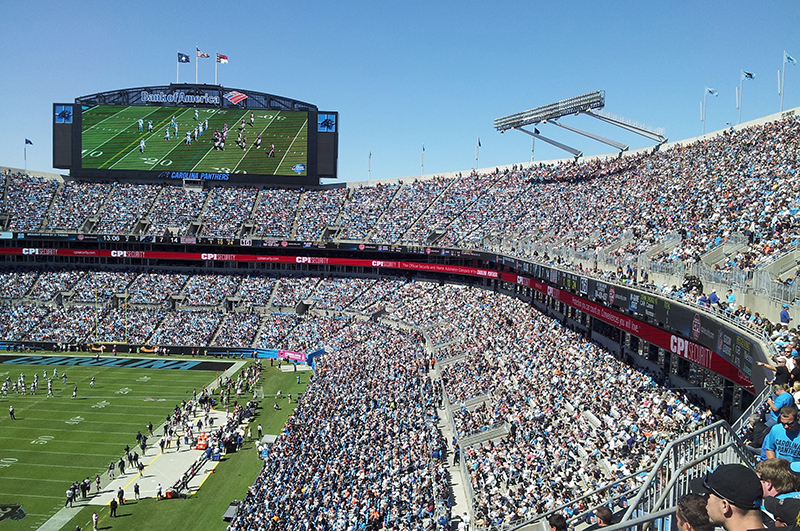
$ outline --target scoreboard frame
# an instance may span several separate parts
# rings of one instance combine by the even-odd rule
[[[313,104],[269,94],[214,85],[198,84],[171,84],[167,86],[143,87],[117,90],[78,97],[73,103],[53,103],[53,167],[69,170],[72,178],[92,180],[113,180],[148,183],[180,182],[187,179],[203,181],[213,185],[269,185],[291,187],[320,186],[322,179],[337,179],[339,115],[337,111],[321,111]],[[261,112],[278,113],[304,113],[307,118],[307,143],[305,168],[294,168],[295,174],[279,166],[274,174],[215,171],[198,171],[164,168],[158,170],[85,168],[82,160],[83,144],[83,111],[98,106],[140,107],[147,108],[167,107],[183,112],[189,109],[231,110],[248,114]],[[238,149],[231,141],[228,149]],[[183,138],[176,138],[176,142],[183,142]]]

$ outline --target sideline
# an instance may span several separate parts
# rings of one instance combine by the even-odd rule
[[[62,508],[37,529],[41,531],[59,531],[85,507],[92,506],[100,507],[107,506],[121,487],[124,492],[125,499],[133,499],[133,485],[139,482],[141,498],[155,497],[159,483],[162,488],[162,494],[180,479],[203,452],[184,446],[179,451],[173,446],[162,453],[158,443],[160,436],[165,432],[163,423],[154,430],[154,436],[148,439],[154,441],[140,458],[144,465],[143,476],[139,476],[138,471],[129,471],[108,482],[108,477],[105,471],[101,471],[101,479],[105,481],[100,491],[85,499],[78,498],[73,507]],[[208,460],[189,484],[188,494],[195,494],[220,462]],[[248,364],[249,359],[236,362],[220,376],[231,376]],[[224,424],[226,415],[224,410],[219,411],[212,409],[211,413],[216,427]],[[215,388],[219,386],[219,379],[215,379],[209,386]],[[203,412],[192,419],[192,423],[196,424],[197,419],[204,416]],[[101,521],[108,516],[102,514]],[[204,425],[203,432],[208,430]]]

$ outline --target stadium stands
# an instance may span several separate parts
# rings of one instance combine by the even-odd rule
[[[476,288],[391,279],[275,278],[248,273],[93,268],[67,264],[58,270],[27,263],[0,270],[0,342],[22,342],[150,344],[170,347],[277,348],[307,353],[327,346],[310,385],[230,527],[245,530],[263,521],[285,530],[324,521],[344,529],[381,521],[388,528],[443,529],[450,520],[441,423],[470,444],[462,448],[461,467],[469,483],[473,520],[478,528],[517,523],[564,505],[577,514],[583,507],[572,501],[595,489],[647,471],[670,441],[712,422],[715,416],[695,397],[670,390],[663,376],[625,364],[601,347],[519,300]],[[558,264],[614,281],[633,284],[697,304],[702,293],[643,280],[644,273],[684,272],[703,262],[721,278],[749,278],[800,243],[800,175],[796,144],[800,120],[788,118],[653,152],[600,160],[543,165],[388,185],[326,190],[280,190],[226,187],[200,191],[168,186],[63,182],[14,174],[3,180],[1,217],[7,230],[127,235],[242,236],[304,241],[339,240],[388,244],[436,245],[499,252]],[[701,305],[790,348],[799,336],[746,308],[725,303]],[[437,369],[429,373],[422,368],[433,358]],[[580,504],[604,503],[599,495]],[[437,409],[439,383],[444,405]]]

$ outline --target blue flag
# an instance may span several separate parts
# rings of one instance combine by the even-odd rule
[[[190,59],[188,55],[178,52],[178,62],[181,63],[189,63]]]
[[[787,54],[785,54],[786,61],[792,64],[796,64],[797,62],[793,57]]]
[[[26,138],[25,141],[25,145],[33,145],[33,142],[30,140]]]
[[[750,72],[744,71],[743,72],[743,77],[746,79],[751,79],[751,80],[755,78],[755,74]]]
[[[707,92],[712,95],[717,96],[718,96],[718,91],[712,88],[708,88],[707,86]]]

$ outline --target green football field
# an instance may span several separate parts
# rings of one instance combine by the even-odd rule
[[[145,434],[149,421],[158,428],[175,406],[190,398],[193,390],[211,384],[231,363],[214,361],[209,365],[190,358],[172,358],[173,362],[188,365],[197,361],[197,366],[185,370],[160,368],[46,365],[47,357],[38,358],[43,364],[8,363],[18,361],[19,356],[1,355],[0,360],[0,381],[10,378],[13,382],[23,372],[28,386],[37,372],[39,376],[39,389],[36,395],[11,393],[0,399],[0,477],[0,531],[37,529],[64,506],[64,492],[71,483],[99,473],[105,486],[108,463],[119,459],[126,445],[135,446],[137,430]],[[209,500],[201,505],[208,513],[207,523],[194,529],[225,529],[221,514],[232,499],[242,497],[260,469],[260,462],[253,450],[234,454],[217,469],[220,477],[206,483],[194,498],[155,505],[163,513],[159,519],[148,508],[153,500],[144,500],[128,508],[134,518],[115,519],[114,529],[142,529],[170,529],[198,512],[197,496]],[[278,389],[298,395],[305,389],[309,372],[302,373],[302,384],[297,385],[295,373],[283,373],[266,365],[261,382],[267,397]],[[268,401],[256,417],[268,433],[279,433],[292,409],[287,406],[275,412]],[[26,516],[18,521],[3,517],[4,506],[21,504]],[[97,506],[83,508],[68,531],[84,526]],[[54,397],[47,398],[47,382],[43,378],[43,370],[51,378],[56,367],[59,377],[53,380]],[[17,420],[11,420],[8,411],[10,404],[14,407]],[[151,361],[162,364],[171,360],[160,358]],[[61,376],[66,370],[68,383],[63,384]],[[71,399],[75,385],[78,389],[77,399]],[[104,507],[100,517],[106,517],[108,508]],[[94,388],[89,385],[93,375],[96,379]]]
[[[84,109],[82,113],[82,167],[86,169],[98,169],[260,174],[265,175],[307,175],[308,114],[304,112],[257,110],[251,126],[250,110],[197,108],[197,120],[193,108],[100,105]],[[221,132],[227,122],[229,131],[224,151],[214,149],[213,133],[216,128]],[[186,133],[208,119],[208,128],[188,146],[185,141]],[[247,138],[244,146],[236,145],[242,119],[246,120],[242,136]],[[262,136],[260,148],[254,147],[258,133]],[[294,169],[297,164],[303,165],[302,172]],[[152,122],[153,131],[148,133],[148,122]],[[273,156],[269,156],[272,143],[275,147]],[[172,120],[179,126],[177,136]],[[144,139],[144,153],[140,150]],[[170,140],[165,140],[168,129]],[[140,118],[143,123],[141,131],[139,124]]]

